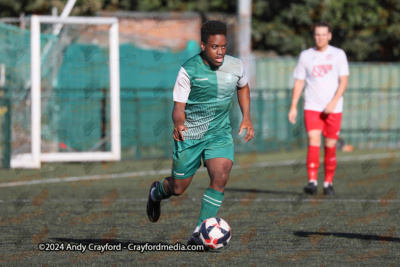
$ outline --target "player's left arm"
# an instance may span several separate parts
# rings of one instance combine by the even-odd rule
[[[346,75],[344,76],[340,76],[339,79],[339,85],[337,90],[332,100],[326,107],[324,111],[324,113],[328,114],[333,113],[338,102],[345,92],[347,88],[348,82],[348,76]]]
[[[250,92],[248,84],[241,88],[238,88],[237,93],[239,105],[241,109],[243,117],[243,119],[239,129],[239,135],[241,135],[243,129],[247,129],[247,131],[246,135],[243,139],[247,142],[250,141],[254,136],[254,129],[251,121],[250,114]]]
[[[325,107],[324,113],[328,114],[333,113],[338,102],[345,92],[347,88],[348,82],[349,71],[349,67],[346,55],[344,51],[342,49],[339,59],[339,66],[338,71],[339,81],[339,85],[333,98],[329,104]]]

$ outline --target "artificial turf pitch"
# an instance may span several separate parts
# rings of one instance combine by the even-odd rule
[[[159,252],[111,251],[103,253],[91,251],[81,252],[64,251],[48,252],[38,250],[38,243],[80,244],[130,244],[185,243],[196,226],[202,198],[209,181],[205,168],[200,169],[186,192],[182,195],[162,202],[162,216],[158,223],[151,223],[146,217],[146,205],[149,187],[152,181],[159,180],[167,174],[171,160],[124,161],[115,163],[45,164],[41,170],[1,170],[0,225],[0,265],[15,266],[63,266],[67,265],[96,266],[130,266],[134,265],[157,266],[273,266],[281,265],[320,266],[368,265],[397,266],[400,260],[400,242],[399,227],[400,209],[399,190],[400,166],[399,153],[387,151],[365,151],[338,154],[338,169],[334,181],[335,197],[325,197],[322,193],[323,176],[319,176],[319,195],[312,197],[302,194],[302,188],[307,184],[304,151],[286,153],[237,155],[225,193],[225,197],[218,215],[230,224],[232,231],[232,238],[228,246],[222,250],[207,252]],[[70,180],[63,181],[50,179],[57,177]],[[32,180],[35,184],[17,183]]]

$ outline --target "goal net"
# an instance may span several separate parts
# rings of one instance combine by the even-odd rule
[[[41,162],[66,162],[113,161],[120,160],[120,98],[118,20],[114,18],[90,17],[71,17],[63,18],[51,16],[32,16],[26,23],[29,30],[23,30],[18,38],[14,48],[14,68],[6,68],[6,76],[9,83],[12,109],[11,122],[12,137],[11,146],[11,160],[10,164],[12,168],[40,168]]]

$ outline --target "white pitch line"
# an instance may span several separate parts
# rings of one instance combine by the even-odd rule
[[[159,174],[170,174],[172,169],[165,169],[158,171],[146,171],[125,173],[119,174],[115,173],[113,174],[93,175],[89,176],[80,176],[60,178],[53,178],[41,180],[25,181],[21,181],[5,182],[0,184],[0,188],[3,187],[10,187],[30,185],[44,184],[55,183],[68,182],[94,180],[106,180],[133,177],[143,176],[147,176]],[[369,159],[379,159],[387,157],[387,154],[376,154],[374,155],[350,156],[345,156],[338,158],[338,162],[346,162],[350,160],[355,160],[357,161]],[[251,167],[259,167],[282,166],[286,166],[294,164],[298,160],[284,160],[286,161],[272,162],[264,162],[254,163]],[[232,167],[232,169],[238,169],[242,168],[240,164],[237,164]],[[207,170],[204,168],[197,170],[197,172],[204,172]],[[321,158],[321,163],[323,160]]]

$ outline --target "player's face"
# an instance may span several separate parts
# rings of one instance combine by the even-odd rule
[[[227,36],[223,35],[217,34],[219,35],[210,35],[209,39],[208,39],[207,43],[202,42],[201,44],[201,48],[203,52],[203,58],[206,64],[211,66],[218,67],[222,65],[226,51],[227,44],[226,37]]]
[[[332,36],[333,35],[329,32],[328,27],[316,27],[314,31],[314,37],[317,49],[319,49],[327,47],[330,40],[331,40]]]

